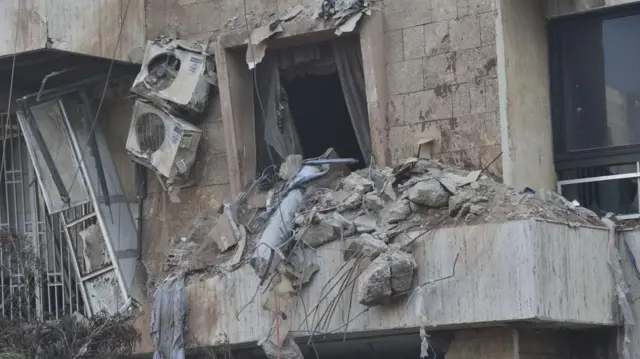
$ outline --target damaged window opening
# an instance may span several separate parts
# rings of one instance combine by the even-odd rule
[[[640,64],[637,60],[640,55],[640,44],[637,40],[640,30],[640,8],[636,5],[553,20],[550,23],[550,58],[553,130],[555,163],[559,181],[558,188],[565,197],[601,214],[611,212],[622,217],[640,217],[638,193],[638,162],[640,158]]]
[[[332,147],[341,158],[356,158],[359,164],[349,166],[351,170],[363,168],[369,164],[372,155],[362,60],[357,35],[330,41],[308,44],[280,50],[268,51],[264,59],[255,69],[257,87],[254,95],[256,127],[257,173],[262,173],[269,165],[281,163],[288,155],[300,154],[305,158],[319,157]]]

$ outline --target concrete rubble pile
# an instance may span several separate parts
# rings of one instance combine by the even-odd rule
[[[357,276],[353,282],[358,302],[365,306],[385,305],[404,297],[414,290],[417,265],[412,253],[413,245],[423,234],[441,227],[479,224],[532,218],[569,223],[576,226],[587,225],[603,226],[596,214],[549,190],[518,190],[499,183],[480,170],[468,171],[433,160],[410,158],[394,168],[380,168],[373,166],[353,172],[346,166],[353,163],[353,159],[340,159],[331,148],[319,159],[303,160],[301,156],[290,156],[278,169],[270,167],[232,203],[223,206],[221,215],[204,237],[219,248],[215,267],[224,271],[234,270],[248,262],[260,279],[267,299],[261,306],[275,317],[296,305],[295,298],[322,268],[306,259],[305,251],[316,250],[334,241],[341,241],[344,262],[357,263]],[[272,328],[260,343],[268,357],[301,358],[300,350],[289,335],[289,314],[277,320],[278,331]]]

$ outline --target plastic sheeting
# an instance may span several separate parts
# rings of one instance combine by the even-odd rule
[[[292,154],[301,154],[302,150],[294,121],[289,108],[287,94],[281,84],[277,57],[271,56],[267,56],[258,68],[258,92],[261,103],[257,104],[261,107],[257,115],[262,117],[264,125],[264,138],[267,144],[272,147],[282,160]]]
[[[153,359],[185,359],[185,342],[184,337],[187,330],[187,324],[188,306],[185,288],[184,276],[175,276],[167,279],[155,292],[153,296],[153,303],[151,317],[151,334],[155,352],[154,353]]]
[[[302,149],[294,121],[289,108],[287,94],[280,82],[280,75],[291,78],[308,74],[326,74],[338,72],[347,107],[358,143],[368,166],[372,153],[372,147],[367,107],[364,75],[361,55],[357,37],[350,37],[334,40],[329,43],[306,45],[270,53],[265,58],[258,68],[258,91],[261,109],[257,112],[257,116],[261,116],[264,127],[264,141],[274,149],[281,159],[294,154],[302,154]],[[318,101],[322,101],[322,94],[318,94]]]

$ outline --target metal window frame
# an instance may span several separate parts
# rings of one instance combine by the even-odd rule
[[[568,61],[564,57],[562,45],[562,33],[574,23],[594,22],[601,25],[603,21],[627,16],[640,15],[640,4],[635,3],[575,14],[566,15],[550,19],[548,23],[549,64],[551,101],[551,111],[554,153],[554,162],[557,170],[564,170],[585,167],[607,166],[640,161],[640,144],[632,144],[580,150],[569,151],[566,147],[566,117],[567,109],[570,105],[570,99],[565,98],[565,89],[571,85],[566,77],[568,72],[563,71],[563,61]]]
[[[66,132],[71,142],[70,144],[79,166],[79,171],[77,181],[83,181],[96,214],[96,218],[102,233],[104,241],[118,284],[119,291],[124,304],[119,310],[123,310],[134,302],[131,297],[118,262],[118,257],[107,229],[106,214],[102,212],[99,203],[103,197],[91,183],[87,180],[90,176],[85,159],[83,144],[80,144],[67,114],[62,98],[69,95],[77,95],[85,110],[85,115],[90,114],[91,105],[86,94],[85,86],[96,82],[101,76],[59,88],[48,90],[41,93],[26,96],[16,101],[24,113],[29,114],[24,120],[33,121],[29,108],[35,105],[53,101],[57,102],[61,110]],[[69,224],[61,215],[63,229],[69,248],[74,248],[68,230]],[[73,262],[76,275],[79,281],[89,280],[94,276],[82,276],[77,258]],[[85,287],[81,285],[82,292],[89,315],[93,314]]]
[[[557,182],[557,192],[562,195],[562,188],[563,186],[579,184],[591,183],[609,181],[613,180],[628,179],[636,179],[637,185],[637,191],[638,207],[640,210],[640,160],[636,164],[636,172],[613,175],[590,177],[576,179],[566,180],[562,180]],[[616,214],[616,218],[621,220],[632,219],[636,219],[640,218],[640,213],[634,213],[630,214]]]

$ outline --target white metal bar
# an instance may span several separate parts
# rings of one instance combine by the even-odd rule
[[[64,211],[59,213],[59,217],[67,240],[67,244],[70,248],[74,248],[72,245],[72,239],[68,229],[66,225],[66,221]],[[93,314],[91,309],[86,291],[85,285],[80,285],[80,290],[82,297],[83,301],[85,304],[86,315],[90,316]],[[72,262],[76,276],[80,280],[81,276],[80,270],[76,256],[74,256],[74,260]]]
[[[67,228],[70,228],[75,226],[83,222],[96,216],[96,212],[93,212],[93,213],[86,215],[83,216],[71,222],[67,225]]]
[[[62,100],[58,98],[58,104],[63,115],[63,118],[76,155],[82,157],[77,157],[77,161],[79,165],[82,175],[80,180],[85,180],[85,186],[89,193],[91,199],[94,204],[94,210],[96,213],[98,222],[104,237],[104,241],[110,258],[115,268],[115,271],[119,287],[122,297],[125,302],[129,299],[129,293],[120,269],[118,265],[117,259],[107,228],[107,224],[104,218],[104,215],[97,201],[97,195],[94,187],[89,179],[88,169],[86,164],[83,151],[74,132]]]
[[[558,181],[558,186],[563,186],[567,185],[576,184],[596,182],[600,182],[604,181],[621,179],[640,178],[640,172],[631,173],[614,175],[592,177],[577,179]]]

